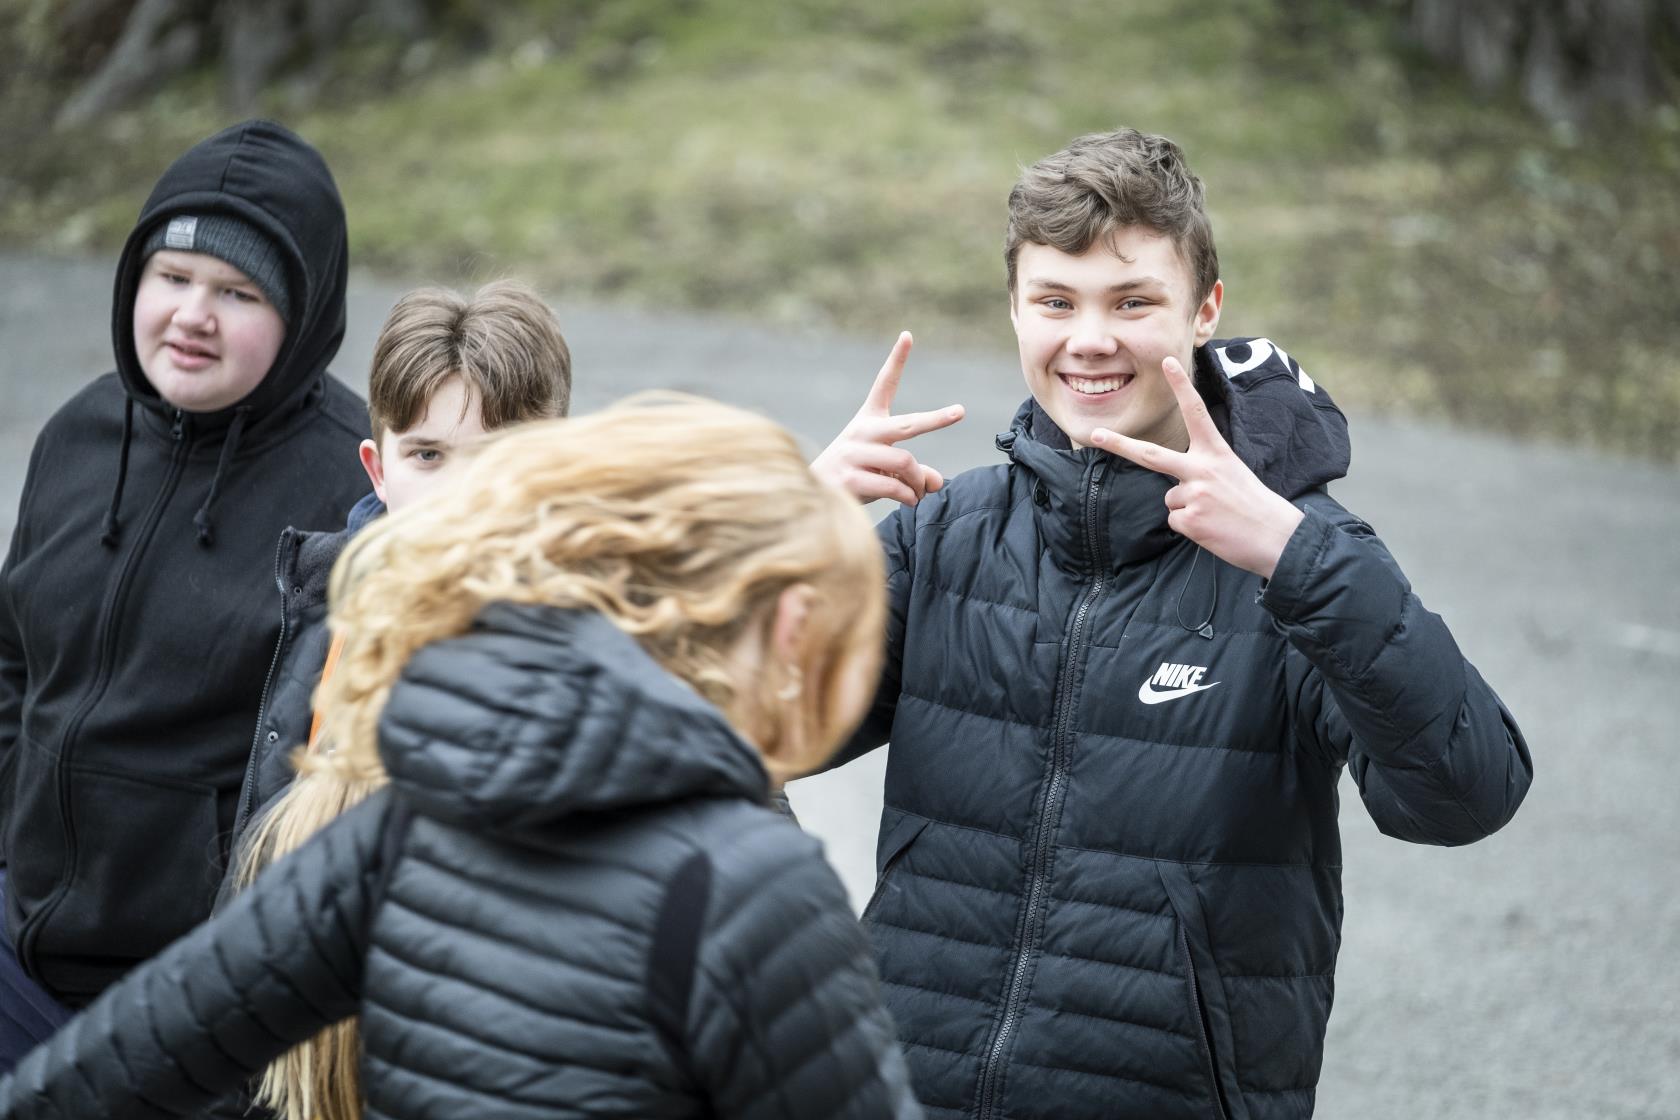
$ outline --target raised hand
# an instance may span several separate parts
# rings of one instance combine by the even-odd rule
[[[945,481],[939,471],[918,461],[910,451],[894,445],[916,436],[950,426],[964,418],[964,407],[958,404],[932,411],[893,415],[891,409],[913,341],[909,331],[900,334],[878,374],[862,406],[833,441],[811,464],[812,471],[820,478],[865,501],[886,497],[914,507],[926,493],[940,489]]]
[[[1091,443],[1113,454],[1179,480],[1165,495],[1169,527],[1227,562],[1269,579],[1283,550],[1304,515],[1294,505],[1264,485],[1236,455],[1222,437],[1182,365],[1171,356],[1162,362],[1163,372],[1176,397],[1189,435],[1189,448],[1182,452],[1099,428],[1091,433]]]

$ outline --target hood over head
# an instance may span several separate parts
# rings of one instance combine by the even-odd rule
[[[112,325],[117,370],[130,397],[143,406],[166,407],[142,371],[133,343],[133,306],[150,239],[172,217],[224,215],[242,220],[265,236],[279,252],[285,269],[288,305],[286,336],[268,377],[234,408],[248,408],[253,424],[276,406],[300,394],[320,378],[338,350],[345,330],[348,255],[345,212],[332,174],[318,152],[291,131],[272,121],[254,120],[232,126],[194,145],[165,171],[146,202],[122,252],[116,273]],[[217,413],[195,416],[197,424],[213,423]]]
[[[300,407],[322,387],[327,365],[337,353],[345,331],[348,257],[346,219],[336,184],[319,152],[276,122],[255,120],[232,126],[194,145],[165,171],[146,202],[120,256],[115,279],[112,332],[116,368],[128,396],[118,474],[100,540],[113,549],[120,541],[120,514],[137,406],[161,414],[172,411],[143,372],[133,341],[133,307],[144,264],[158,244],[157,232],[174,218],[190,216],[233,239],[262,245],[262,254],[278,253],[280,275],[260,278],[285,294],[279,305],[286,323],[285,339],[267,376],[247,397],[216,413],[193,413],[188,421],[194,433],[224,432],[218,466],[194,520],[199,545],[208,548],[214,544],[213,504],[247,431],[260,431],[266,420]],[[257,239],[230,232],[254,229]]]
[[[379,723],[380,754],[393,785],[426,816],[508,837],[529,834],[573,815],[627,810],[671,800],[708,797],[768,798],[769,777],[758,752],[735,732],[718,709],[658,665],[632,638],[594,612],[502,603],[487,607],[467,633],[426,646],[414,655],[390,693]]]

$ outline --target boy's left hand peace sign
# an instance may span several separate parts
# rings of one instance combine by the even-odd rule
[[[1168,527],[1231,564],[1269,579],[1287,542],[1304,516],[1299,509],[1270,489],[1235,455],[1217,428],[1179,360],[1169,357],[1161,365],[1178,402],[1189,436],[1189,450],[1182,452],[1099,428],[1091,433],[1092,444],[1144,467],[1176,478],[1179,483],[1167,492]]]

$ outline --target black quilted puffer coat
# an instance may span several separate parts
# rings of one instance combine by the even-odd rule
[[[186,1116],[328,1022],[360,1013],[367,1117],[531,1120],[536,1117],[920,1118],[862,934],[817,843],[766,805],[767,779],[757,754],[705,703],[598,615],[497,605],[467,635],[422,649],[392,691],[380,730],[392,784],[273,867],[221,915],[121,982],[0,1083],[0,1117]]]
[[[881,879],[865,917],[919,1096],[930,1117],[990,1120],[1282,1120],[1311,1114],[1330,1004],[1342,909],[1337,784],[1345,766],[1380,829],[1411,842],[1459,845],[1488,835],[1510,819],[1530,784],[1529,752],[1506,709],[1460,652],[1442,620],[1426,611],[1373,531],[1322,490],[1349,462],[1345,419],[1294,361],[1263,339],[1215,343],[1197,352],[1197,382],[1237,455],[1306,513],[1269,581],[1225,564],[1167,528],[1163,497],[1173,480],[1070,442],[1030,401],[999,442],[1009,465],[973,471],[882,523],[892,599],[884,689],[851,754],[891,740],[879,852]]]

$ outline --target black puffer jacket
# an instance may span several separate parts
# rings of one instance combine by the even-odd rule
[[[323,1024],[360,1011],[368,1118],[547,1117],[919,1118],[861,931],[817,843],[764,805],[768,780],[757,755],[711,708],[600,617],[533,607],[489,608],[470,634],[421,650],[391,694],[380,732],[393,788],[367,801],[268,872],[223,914],[116,987],[0,1083],[0,1118],[183,1115]]]
[[[1338,778],[1347,765],[1379,827],[1409,841],[1458,845],[1490,834],[1513,815],[1530,782],[1529,753],[1505,708],[1460,653],[1442,620],[1424,609],[1375,535],[1321,490],[1348,465],[1345,422],[1323,391],[1266,340],[1236,340],[1199,351],[1197,379],[1236,451],[1267,483],[1307,511],[1267,585],[1169,531],[1162,497],[1173,481],[1095,450],[1076,450],[1031,402],[999,441],[1011,464],[973,471],[883,523],[892,601],[886,685],[853,753],[891,739],[879,855],[882,879],[865,916],[919,1094],[931,1117],[1031,1120],[1306,1117],[1312,1111],[1340,933]]]
[[[61,1000],[78,1005],[205,918],[210,911],[247,761],[251,724],[279,625],[271,593],[274,542],[286,525],[336,527],[367,487],[355,450],[368,425],[361,399],[326,372],[345,329],[346,229],[337,189],[318,153],[279,125],[250,121],[191,148],[165,173],[143,210],[118,264],[112,328],[117,370],[87,385],[48,421],[32,453],[11,545],[0,580],[0,861],[7,865],[5,928],[25,970]],[[283,345],[263,383],[234,406],[217,413],[181,413],[160,398],[143,373],[133,347],[133,304],[148,233],[175,214],[232,213],[265,231],[286,257],[293,310]]]
[[[272,588],[277,596],[280,624],[261,698],[233,831],[233,848],[258,812],[287,788],[296,772],[290,760],[294,749],[308,741],[314,712],[314,693],[321,680],[332,638],[326,625],[331,570],[355,534],[385,512],[385,505],[371,492],[352,508],[345,527],[336,531],[308,531],[288,526],[275,547]]]

